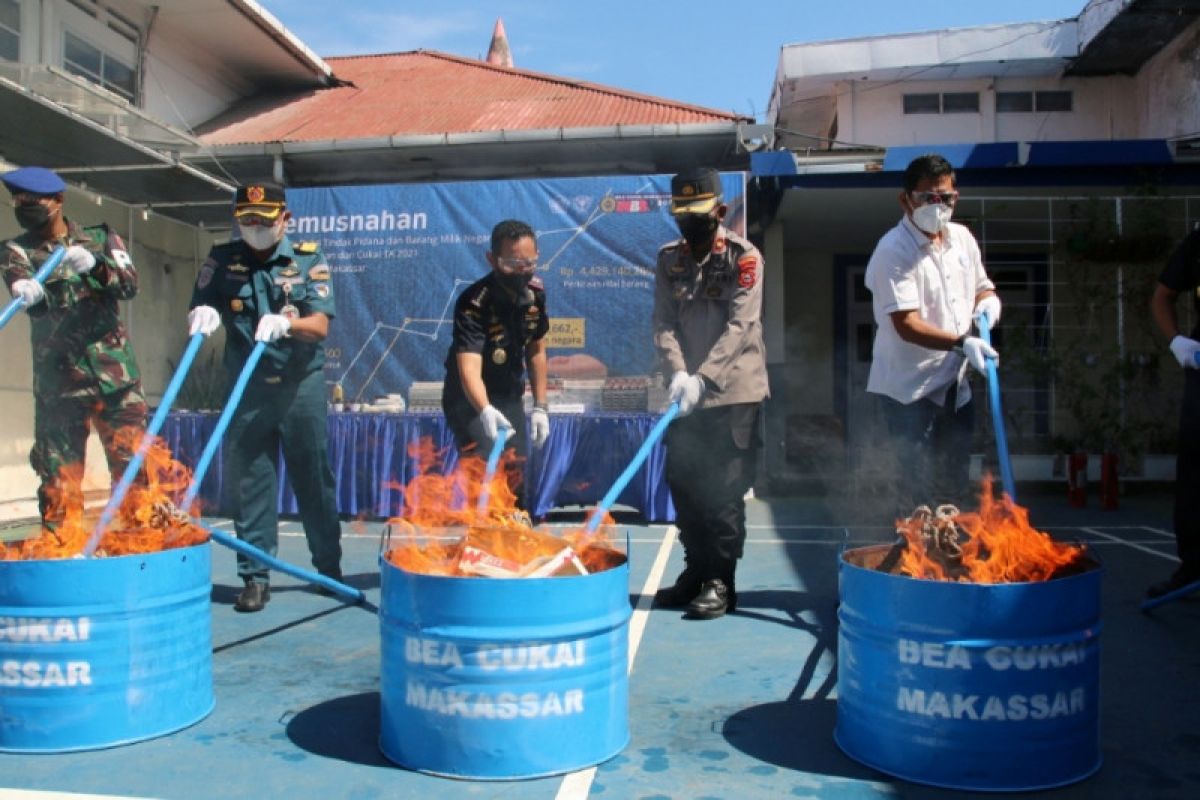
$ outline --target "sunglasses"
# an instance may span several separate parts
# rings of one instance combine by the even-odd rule
[[[918,192],[910,192],[911,197],[922,205],[937,204],[954,205],[957,201],[959,197],[959,193],[956,189],[948,192],[936,192],[932,191]]]
[[[255,215],[244,215],[237,217],[237,223],[242,226],[255,227],[273,227],[278,221],[280,217],[271,218]]]
[[[501,270],[509,274],[527,274],[535,271],[538,263],[537,259],[528,259],[501,257],[497,257],[496,261]]]

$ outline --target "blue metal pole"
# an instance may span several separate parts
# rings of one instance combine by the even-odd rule
[[[194,469],[192,481],[181,503],[181,508],[189,513],[203,480],[220,443],[221,439],[231,420],[252,374],[266,347],[266,342],[259,341],[251,351],[234,385],[213,431]]]
[[[285,573],[310,583],[329,589],[341,597],[356,603],[365,602],[365,595],[362,591],[317,573],[297,567],[281,560],[229,534],[200,523],[209,533],[213,541],[260,562],[274,570]]]
[[[986,361],[986,370],[989,393],[991,415],[994,428],[1003,489],[1012,501],[1016,501],[1015,485],[1012,470],[1001,403],[998,373],[995,360],[989,357]],[[981,339],[991,347],[990,324],[985,313],[976,318]]]
[[[197,333],[190,337],[189,343],[149,425],[142,435],[137,450],[127,466],[119,482],[112,492],[110,499],[83,550],[84,557],[91,557],[108,525],[112,520],[143,463],[145,456],[167,419],[171,406],[179,393],[192,363],[205,338],[203,334]]]
[[[477,504],[477,514],[484,515],[487,510],[491,483],[494,477],[505,443],[510,431],[508,428],[499,428],[487,461],[483,482]]]
[[[596,530],[603,516],[611,507],[637,471],[648,457],[654,446],[661,437],[670,423],[678,414],[680,405],[676,402],[669,405],[631,461],[602,499],[588,520],[585,530],[588,535]]]
[[[1182,598],[1186,596],[1200,591],[1200,580],[1197,580],[1156,598],[1146,600],[1141,604],[1140,611],[1147,612],[1162,605]]]
[[[43,284],[48,277],[61,262],[65,256],[66,248],[60,245],[51,254],[33,276],[34,281]],[[13,298],[0,313],[0,328],[1,330],[24,304],[20,298]]]

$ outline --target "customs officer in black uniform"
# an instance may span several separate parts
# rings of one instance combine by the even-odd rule
[[[258,341],[268,343],[238,406],[225,439],[228,470],[235,487],[237,509],[234,520],[238,537],[273,556],[277,550],[277,457],[281,446],[315,568],[323,575],[341,581],[340,524],[336,507],[335,482],[328,454],[326,395],[322,369],[325,358],[323,343],[335,311],[329,266],[315,243],[292,243],[285,233],[289,216],[282,187],[272,184],[254,184],[237,189],[235,215],[242,239],[214,246],[199,273],[188,316],[190,333],[210,334],[224,321],[226,329],[224,362],[232,382]],[[238,572],[245,584],[234,609],[245,612],[260,611],[269,599],[269,570],[262,564],[239,553]]]
[[[1159,597],[1200,579],[1200,367],[1195,360],[1200,350],[1200,322],[1186,337],[1180,333],[1177,314],[1177,299],[1185,292],[1191,294],[1196,310],[1200,315],[1200,227],[1196,227],[1172,254],[1160,276],[1151,301],[1151,310],[1157,326],[1170,341],[1170,350],[1184,371],[1184,388],[1180,420],[1175,490],[1174,525],[1180,564],[1170,577],[1152,585],[1147,591],[1148,598]]]
[[[670,382],[670,401],[679,403],[679,417],[666,432],[668,478],[687,566],[674,585],[656,593],[656,604],[667,607],[687,607],[688,617],[710,620],[736,608],[735,570],[745,542],[745,494],[753,485],[760,442],[759,417],[761,402],[769,395],[761,319],[763,260],[755,246],[720,223],[726,213],[719,174],[714,169],[698,169],[676,175],[671,182],[672,212],[683,237],[661,248],[657,259],[653,328],[655,345]]]
[[[491,233],[491,247],[486,257],[492,271],[462,292],[455,303],[453,338],[447,357],[442,403],[446,418],[461,451],[474,451],[486,459],[501,428],[510,430],[506,443],[512,443],[520,457],[527,455],[523,400],[527,369],[534,402],[528,438],[540,448],[549,436],[546,336],[549,329],[544,288],[535,274],[538,256],[536,236],[530,225],[513,219],[498,223]],[[518,508],[526,508],[525,482],[519,469],[508,471],[508,483],[516,495]]]

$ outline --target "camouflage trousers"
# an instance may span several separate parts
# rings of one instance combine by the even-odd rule
[[[134,453],[147,422],[148,406],[139,382],[110,394],[78,397],[35,397],[35,442],[30,454],[30,462],[41,481],[38,491],[39,507],[44,527],[53,530],[62,522],[68,504],[81,501],[81,484],[87,439],[91,430],[95,429],[101,440],[114,484],[120,478]]]

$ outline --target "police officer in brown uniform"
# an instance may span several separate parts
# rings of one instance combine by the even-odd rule
[[[658,591],[655,600],[662,607],[686,607],[690,618],[713,619],[736,609],[735,570],[745,542],[745,494],[753,485],[760,442],[759,421],[761,402],[769,395],[761,319],[763,268],[762,256],[750,242],[720,224],[726,213],[718,171],[705,168],[677,174],[671,181],[672,213],[683,237],[664,246],[658,253],[653,324],[655,345],[670,380],[669,400],[679,404],[679,415],[667,431],[667,476],[687,565],[673,586]]]

